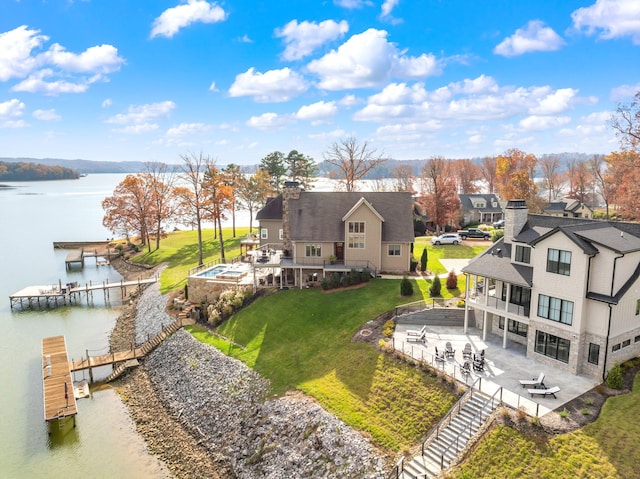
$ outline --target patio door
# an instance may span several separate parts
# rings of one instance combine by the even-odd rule
[[[336,259],[337,262],[342,263],[344,262],[344,242],[335,242],[334,247]]]

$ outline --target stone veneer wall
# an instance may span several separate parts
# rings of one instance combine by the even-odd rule
[[[288,255],[293,255],[290,224],[289,219],[289,201],[299,199],[301,190],[297,182],[286,182],[282,192],[282,206],[283,210],[282,215],[283,237],[282,239],[284,251],[288,253]]]
[[[209,302],[215,300],[222,291],[230,289],[243,289],[253,286],[243,285],[238,285],[234,283],[224,283],[212,282],[210,278],[188,277],[189,302],[196,303]]]

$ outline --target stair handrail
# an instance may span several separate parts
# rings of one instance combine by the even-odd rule
[[[487,406],[491,403],[491,410],[493,410],[493,402],[497,394],[500,393],[500,398],[502,395],[502,387],[500,387],[489,397],[487,399],[478,410],[467,422],[464,426],[463,431],[467,429],[468,425],[470,440],[472,435],[471,433],[474,420],[478,417],[479,421],[478,420],[479,424],[482,424],[482,414]],[[457,454],[460,450],[458,447],[459,439],[462,432],[457,434],[455,439],[451,440],[448,446],[444,448],[444,449],[440,455],[440,466],[441,470],[444,469],[444,458],[446,454],[451,448],[455,443],[456,449]],[[502,403],[501,398],[498,402],[498,404]]]
[[[400,479],[401,475],[403,471],[403,467],[404,457],[401,457],[400,459],[392,469],[387,477],[387,479]]]

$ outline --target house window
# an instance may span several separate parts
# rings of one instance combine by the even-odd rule
[[[283,239],[283,229],[281,229],[283,228],[279,229],[279,240],[282,241]]]
[[[262,228],[261,231],[261,239],[268,239],[268,229],[266,228]]]
[[[365,222],[348,222],[348,248],[357,249],[365,249]]]
[[[530,262],[530,251],[531,251],[529,247],[522,246],[520,245],[516,245],[515,254],[515,261],[517,262],[529,264]]]
[[[569,325],[573,324],[572,323],[573,307],[574,303],[570,301],[560,299],[540,294],[538,302],[538,316],[547,319]]]
[[[527,338],[528,330],[528,325],[511,319],[508,319],[508,332],[510,332]],[[504,317],[500,316],[499,319],[499,329],[504,330]]]
[[[592,343],[589,344],[589,349],[588,362],[595,365],[599,364],[600,345]]]
[[[570,341],[541,331],[536,331],[535,350],[536,352],[568,364],[570,347]]]
[[[560,250],[554,249],[548,249],[547,266],[547,272],[565,275],[570,275],[571,252],[567,251]]]
[[[531,295],[531,289],[515,285],[511,285],[509,301],[512,304],[524,307],[524,314],[529,317],[529,310]],[[502,282],[502,288],[501,297],[502,301],[507,301],[507,283]]]
[[[612,346],[612,352],[614,352],[620,350],[621,346],[621,344],[619,343],[617,344]]]
[[[397,244],[392,244],[388,245],[388,255],[391,256],[400,256],[401,254],[401,246]]]
[[[321,249],[321,244],[306,244],[306,257],[320,257],[322,256]]]
[[[637,316],[640,315],[640,299],[638,299],[636,305],[635,315]]]
[[[634,342],[638,343],[636,342],[640,342],[640,335],[636,336],[635,335]]]
[[[629,346],[631,342],[629,338],[628,340],[623,341],[622,344],[622,348]]]

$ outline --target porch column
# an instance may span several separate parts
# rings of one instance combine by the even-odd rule
[[[467,274],[465,275],[466,279],[465,295],[466,297],[465,303],[464,322],[464,326],[463,330],[465,334],[467,333],[468,325],[468,314],[469,310],[468,301],[470,293],[470,276],[471,275]]]
[[[483,310],[483,333],[482,337],[483,341],[487,341],[486,340],[488,325],[487,316],[488,314],[486,310]]]
[[[299,280],[300,284],[299,289],[303,289],[303,273],[302,266],[299,271]]]
[[[507,288],[505,306],[504,328],[503,333],[503,349],[507,349],[507,344],[508,322],[508,318],[507,316],[510,297],[511,284],[507,282]]]

